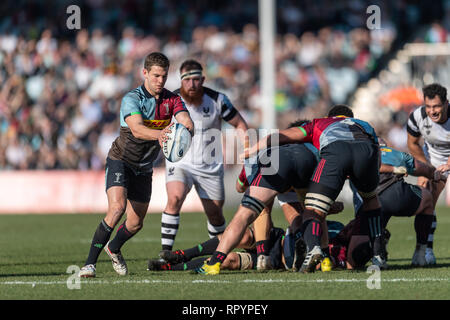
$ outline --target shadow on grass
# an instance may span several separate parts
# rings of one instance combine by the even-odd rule
[[[0,278],[17,277],[29,277],[48,276],[59,276],[68,275],[67,273],[53,272],[49,273],[24,273],[6,274],[0,274]]]

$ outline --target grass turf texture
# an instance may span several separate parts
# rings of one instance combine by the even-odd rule
[[[368,289],[367,280],[371,274],[361,271],[334,271],[327,273],[318,272],[306,275],[284,271],[223,271],[219,276],[206,276],[193,274],[189,272],[151,272],[146,270],[148,258],[156,258],[160,249],[160,214],[147,215],[144,228],[121,249],[131,274],[122,278],[113,271],[109,257],[102,251],[97,266],[97,277],[93,279],[81,279],[80,289],[69,290],[66,283],[71,275],[66,271],[70,265],[82,266],[87,256],[92,236],[103,215],[0,215],[0,299],[133,299],[210,300],[254,300],[347,299],[450,299],[450,208],[439,208],[438,213],[438,225],[435,236],[435,251],[438,266],[430,268],[411,268],[410,263],[415,244],[414,218],[392,218],[388,226],[392,236],[388,247],[390,269],[381,273],[381,289]],[[181,218],[181,226],[176,239],[175,248],[188,248],[207,239],[206,220],[204,213],[184,213]],[[276,226],[286,227],[281,211],[275,210],[272,215]],[[330,218],[345,223],[351,219],[353,212],[347,211]],[[225,218],[230,222],[233,212],[228,211]]]

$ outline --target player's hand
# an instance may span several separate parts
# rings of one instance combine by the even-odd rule
[[[168,139],[168,138],[167,134],[172,132],[171,129],[174,124],[175,123],[172,123],[161,131],[160,134],[158,138],[159,143],[162,149],[163,145],[163,143],[167,141]]]
[[[448,177],[449,171],[444,171],[444,172],[436,170],[435,169],[433,181],[437,182],[442,181],[446,182]]]

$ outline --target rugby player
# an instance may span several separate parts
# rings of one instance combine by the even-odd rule
[[[407,183],[404,179],[404,175],[407,174],[419,177],[425,177],[431,181],[445,181],[446,177],[432,166],[413,158],[410,154],[396,150],[387,146],[384,140],[379,137],[381,157],[380,181],[377,192],[382,209],[382,217],[381,222],[384,229],[392,216],[403,217],[408,217],[415,216],[415,220],[414,225],[416,233],[416,248],[412,260],[412,265],[417,266],[423,266],[427,264],[425,256],[428,235],[432,224],[434,207],[433,197],[431,191],[423,186],[419,186]],[[353,185],[351,185],[354,192],[354,202],[355,212],[359,212],[362,202],[360,196],[356,193]]]
[[[205,242],[191,248],[172,252],[167,252],[162,259],[150,259],[148,262],[148,270],[153,271],[178,271],[195,270],[203,265],[205,261],[204,256],[214,252],[223,235],[222,234]],[[270,243],[270,249],[267,253],[272,269],[290,270],[294,268],[295,244],[295,238],[289,227],[285,232],[282,228],[271,227],[269,231],[268,243]],[[254,238],[255,230],[249,226],[245,231],[243,237],[236,247],[246,251],[233,251],[229,253],[220,267],[223,270],[246,270],[257,269],[257,254],[255,236]],[[339,255],[341,249],[347,253],[347,250],[342,249],[340,242],[333,242],[336,235],[345,227],[339,222],[331,221],[327,221],[329,228],[329,237],[334,244],[329,246],[333,249],[333,261],[338,261],[341,265],[348,260],[345,256],[343,260]],[[363,254],[366,251],[361,251],[363,257],[355,260],[364,260],[364,256],[367,256],[366,263],[371,257]],[[296,210],[293,207],[289,208],[290,204],[285,204],[283,209],[290,210]],[[351,236],[351,231],[346,231],[349,236]],[[348,251],[351,256],[353,251]],[[338,244],[340,247],[337,251]]]
[[[166,206],[161,219],[161,238],[162,250],[172,250],[180,222],[180,210],[187,195],[194,185],[202,203],[207,219],[207,229],[210,237],[216,236],[225,230],[226,224],[222,209],[225,197],[224,186],[224,173],[221,137],[215,134],[220,131],[223,120],[236,128],[239,136],[244,144],[248,127],[245,121],[232,104],[226,95],[222,93],[203,86],[205,80],[202,65],[194,60],[186,60],[180,65],[181,87],[174,92],[179,94],[184,102],[195,124],[196,132],[189,150],[183,158],[177,163],[166,162],[166,186],[168,198]]]
[[[254,229],[257,253],[257,269],[262,270],[271,269],[271,265],[268,253],[271,249],[269,236],[272,225],[271,212],[273,200],[264,209],[254,222]],[[279,204],[283,211],[286,220],[292,230],[299,230],[302,223],[302,217],[304,197],[307,189],[299,190],[299,194],[292,188],[286,192],[278,194],[277,197]],[[255,177],[259,172],[260,163],[259,165],[256,160],[253,165],[248,164],[244,165],[238,178],[236,184],[236,188],[239,193],[245,192],[252,182]],[[331,262],[329,258],[328,245],[328,237],[322,236],[322,246],[326,257],[321,265],[322,271],[331,271]],[[330,213],[336,214],[343,210],[343,202],[336,202],[330,210]],[[308,121],[300,120],[295,122],[291,123],[289,127],[300,126]],[[319,159],[317,149],[310,145],[311,150],[315,155],[318,162]],[[297,261],[293,266],[294,271],[298,269],[297,263],[301,263],[300,259],[296,260]],[[295,240],[302,235],[298,231],[294,236]]]
[[[303,215],[303,223],[301,231],[308,252],[300,269],[301,272],[313,272],[324,256],[320,246],[321,237],[325,227],[325,218],[331,206],[342,189],[344,182],[348,177],[355,185],[363,199],[362,229],[369,237],[373,253],[371,262],[381,268],[386,268],[384,241],[382,241],[383,233],[380,222],[381,214],[381,207],[376,192],[379,180],[379,157],[378,142],[374,129],[366,122],[353,118],[353,113],[349,107],[344,105],[337,105],[331,109],[327,118],[314,119],[312,122],[299,127],[286,129],[279,132],[279,143],[311,142],[320,152],[321,159],[315,170],[308,188],[305,200],[305,211]],[[212,265],[220,262],[220,257],[224,257],[230,246],[228,242],[222,241],[217,248],[219,260],[212,258],[209,265],[204,264],[205,273],[212,269]],[[243,156],[247,157],[269,146],[272,140],[272,135],[269,135],[247,150]],[[260,212],[258,206],[254,205],[249,210],[255,215]],[[250,195],[252,204],[259,204],[252,193]]]
[[[448,111],[449,102],[447,98],[447,89],[439,84],[434,83],[423,87],[424,105],[419,107],[410,114],[407,124],[407,141],[409,151],[413,157],[423,162],[431,164],[439,171],[448,173],[450,169],[450,117]],[[431,181],[425,177],[419,177],[418,184],[423,187],[430,185],[433,196],[434,205],[435,207],[440,194],[445,187],[445,181]],[[434,215],[432,227],[429,236],[426,251],[426,258],[427,264],[436,264],[436,259],[433,252],[433,246],[434,234],[437,224],[436,213],[434,210]],[[421,147],[421,138],[423,138],[424,143]]]
[[[130,91],[122,99],[120,110],[120,135],[113,143],[108,154],[105,171],[108,206],[105,218],[101,221],[94,234],[87,260],[79,273],[79,277],[96,277],[96,261],[103,248],[111,259],[114,270],[120,275],[126,275],[129,271],[120,250],[124,243],[132,237],[143,227],[143,222],[150,202],[153,164],[160,150],[162,144],[167,138],[166,134],[170,131],[170,123],[173,116],[180,123],[187,127],[192,134],[194,128],[189,113],[180,97],[164,88],[170,63],[166,56],[158,52],[152,52],[145,59],[143,71],[144,82],[141,86]],[[126,212],[126,220],[120,225],[114,238],[109,241],[112,231]]]
[[[287,192],[293,187],[298,194],[307,188],[311,175],[317,164],[317,150],[310,144],[287,144],[285,145],[260,148],[250,155],[254,155],[261,151],[265,152],[271,161],[269,167],[277,167],[276,173],[265,174],[264,167],[260,167],[258,173],[245,193],[243,197],[240,205],[232,220],[226,229],[216,250],[209,261],[200,268],[196,270],[198,273],[214,275],[220,273],[220,267],[229,252],[238,245],[247,228],[272,201],[278,194]],[[296,261],[302,260],[301,254],[305,252],[298,246],[296,253]],[[299,244],[302,237],[298,237]],[[294,234],[299,234],[296,229]],[[261,158],[261,153],[257,155]]]

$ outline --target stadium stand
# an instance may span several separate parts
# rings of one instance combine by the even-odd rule
[[[102,169],[108,148],[117,134],[120,98],[128,90],[141,84],[140,72],[143,56],[150,51],[163,51],[172,62],[167,88],[174,89],[178,87],[178,66],[184,58],[193,57],[206,64],[207,85],[227,93],[252,127],[259,127],[261,117],[259,109],[259,66],[257,1],[237,1],[215,2],[205,6],[205,1],[109,1],[97,0],[75,1],[30,1],[19,0],[0,4],[0,126],[0,170]],[[440,20],[449,9],[448,1],[436,2],[428,6],[410,1],[400,1],[387,4],[381,1],[355,1],[307,0],[298,5],[296,1],[280,0],[277,3],[278,35],[276,40],[277,78],[276,108],[278,112],[278,124],[281,128],[295,116],[312,117],[325,114],[331,103],[346,103],[360,84],[368,81],[382,66],[384,60],[398,43],[403,44],[416,24],[431,22],[433,18]],[[69,30],[65,27],[66,7],[70,4],[79,4],[82,14],[82,30]],[[379,4],[382,11],[382,29],[369,31],[365,26],[367,15],[365,11],[369,4]],[[434,24],[425,37],[430,41],[447,41],[449,25]]]

